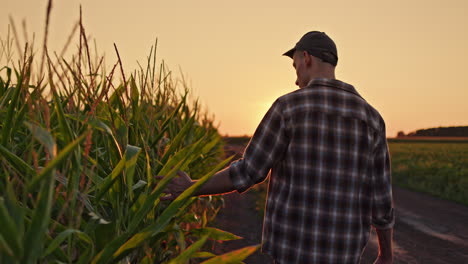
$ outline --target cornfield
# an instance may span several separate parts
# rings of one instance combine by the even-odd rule
[[[126,77],[120,59],[107,71],[102,58],[92,54],[80,19],[76,32],[80,36],[76,53],[69,59],[48,51],[45,40],[42,58],[38,58],[31,43],[26,43],[16,57],[12,55],[14,36],[1,36],[0,57],[1,66],[0,73],[0,224],[0,263],[239,263],[258,248],[254,246],[217,256],[207,251],[209,241],[229,240],[240,238],[224,231],[208,227],[209,220],[220,209],[220,200],[209,197],[197,198],[192,196],[212,175],[228,163],[230,159],[222,160],[222,143],[212,119],[202,111],[199,103],[188,99],[189,90],[184,83],[177,82],[164,63],[156,65],[156,45],[151,48],[146,65]],[[179,170],[185,171],[199,180],[174,201],[159,201],[166,186]],[[159,182],[154,179],[157,174],[166,176]]]

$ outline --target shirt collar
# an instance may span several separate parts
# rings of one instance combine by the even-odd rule
[[[343,90],[357,95],[362,98],[362,97],[353,86],[349,84],[336,79],[320,78],[315,78],[311,80],[310,80],[306,88],[316,86],[324,86],[331,87]]]

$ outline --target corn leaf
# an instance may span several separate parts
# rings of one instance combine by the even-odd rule
[[[127,145],[127,148],[125,154],[125,175],[128,194],[130,199],[133,200],[133,186],[135,170],[138,157],[141,152],[141,148],[129,145]]]
[[[63,231],[55,237],[49,245],[46,250],[42,256],[42,257],[46,257],[47,256],[53,252],[70,236],[74,234],[76,234],[78,238],[79,238],[88,245],[89,245],[91,249],[94,249],[94,245],[91,238],[89,236],[82,232],[78,230],[74,229],[65,229],[67,230]]]
[[[22,159],[3,146],[1,144],[0,146],[0,153],[7,162],[21,174],[19,174],[24,180],[25,176],[34,176],[36,173],[34,169]]]
[[[37,185],[42,180],[54,169],[63,161],[67,158],[68,154],[74,150],[85,138],[88,135],[85,133],[66,146],[58,155],[47,164],[47,166],[43,168],[37,176],[33,178],[29,185],[29,190],[33,190]]]
[[[0,235],[4,238],[5,248],[10,249],[12,254],[17,258],[20,259],[22,255],[22,250],[18,234],[18,231],[15,224],[14,219],[10,215],[5,205],[4,199],[0,196],[0,222],[2,223],[2,227],[0,229]]]
[[[48,131],[42,127],[26,121],[25,124],[32,133],[35,138],[49,151],[47,152],[51,155],[51,159],[55,157],[57,153],[57,147],[55,141],[49,131]]]
[[[11,259],[12,258],[14,257],[14,253],[12,250],[1,235],[0,233],[0,253],[4,252],[3,253],[5,254],[0,254],[0,263],[8,263],[10,262],[6,262],[7,257]]]
[[[153,148],[159,141],[164,135],[164,134],[169,127],[169,125],[172,120],[173,123],[174,119],[174,118],[179,111],[182,106],[185,105],[187,94],[181,99],[181,101],[177,106],[171,113],[171,114],[167,116],[167,117],[161,126],[161,130],[159,131],[158,135],[154,140],[153,138],[153,142],[150,147],[151,148]]]
[[[175,258],[171,260],[168,264],[174,264],[185,263],[190,260],[193,256],[205,243],[208,238],[209,234],[206,235],[201,238],[201,239],[194,243]]]
[[[177,148],[181,148],[180,147],[182,144],[181,143],[187,135],[190,130],[191,129],[194,122],[194,118],[192,118],[188,120],[188,121],[173,140],[172,140],[168,150],[167,150],[165,154],[161,159],[161,163],[166,164],[166,163],[169,159],[170,155],[171,155],[176,152]],[[163,175],[163,171],[158,173]]]
[[[192,255],[192,258],[208,258],[215,257],[216,255],[210,252],[197,252]]]
[[[247,247],[229,252],[222,255],[217,256],[203,262],[200,264],[235,264],[242,263],[242,261],[255,252],[261,246],[251,246]]]
[[[190,230],[190,233],[194,235],[199,237],[203,236],[207,234],[210,234],[209,238],[214,240],[223,241],[227,241],[241,239],[243,238],[239,236],[237,236],[229,232],[225,231],[215,228],[210,227],[206,227],[204,228],[194,229]]]
[[[200,189],[203,184],[207,181],[218,171],[222,168],[229,162],[231,158],[225,160],[216,166],[208,173],[194,184],[186,190],[169,205],[162,213],[157,219],[155,223],[151,225],[146,228],[141,232],[135,235],[117,250],[113,256],[115,258],[127,250],[138,246],[144,241],[162,231],[163,229],[178,212],[179,208],[181,208],[194,193]]]
[[[102,197],[102,196],[106,194],[118,178],[119,175],[127,168],[129,169],[129,173],[134,173],[134,169],[136,164],[136,161],[141,150],[140,148],[134,146],[128,145],[125,153],[122,158],[112,171],[98,186],[99,191],[96,195],[96,201],[99,201]],[[132,186],[129,182],[129,190]],[[130,191],[133,193],[133,190]]]
[[[12,123],[14,119],[15,111],[17,107],[18,102],[19,98],[20,97],[24,79],[23,78],[21,74],[18,79],[18,83],[14,89],[10,103],[8,107],[7,114],[6,118],[2,125],[3,125],[1,143],[3,146],[7,145],[9,139],[10,139],[12,127]]]
[[[64,110],[62,106],[61,101],[55,89],[53,89],[52,94],[53,92],[53,97],[55,109],[55,111],[58,117],[58,121],[60,128],[61,135],[65,137],[65,142],[71,142],[74,138],[74,136],[69,124],[66,118],[65,117]]]
[[[50,217],[53,200],[52,201],[54,184],[55,180],[53,176],[55,174],[55,170],[53,167],[41,176],[42,181],[38,193],[38,200],[37,205],[34,209],[30,226],[25,236],[24,247],[28,249],[25,252],[23,263],[35,263],[40,256],[44,246],[46,232]]]

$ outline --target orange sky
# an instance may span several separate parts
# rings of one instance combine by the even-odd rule
[[[167,0],[128,1],[118,0],[54,1],[51,20],[49,46],[59,48],[64,44],[74,23],[79,18],[79,4],[82,3],[84,23],[87,33],[96,39],[98,50],[105,54],[109,65],[116,59],[112,43],[117,44],[126,69],[130,71],[136,68],[136,61],[144,62],[151,45],[158,38],[158,58],[163,58],[172,70],[178,72],[179,66],[188,78],[194,93],[215,117],[223,134],[235,135],[252,134],[263,115],[276,98],[297,88],[294,84],[295,76],[290,59],[280,55],[293,46],[304,33],[313,30],[324,31],[336,41],[339,55],[337,78],[350,83],[380,112],[386,121],[388,136],[395,136],[398,131],[410,132],[422,128],[457,125],[468,125],[468,84],[466,71],[468,58],[468,0],[416,0],[374,1],[370,0],[338,1],[303,1],[247,0],[229,1],[201,0],[197,1]],[[19,26],[22,19],[26,19],[29,36],[34,32],[42,38],[46,1],[15,0],[2,2],[2,14],[11,14]],[[0,16],[0,37],[4,40],[7,30],[8,16]]]

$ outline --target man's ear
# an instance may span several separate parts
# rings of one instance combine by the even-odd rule
[[[303,50],[303,55],[305,62],[306,66],[310,66],[312,63],[312,57],[308,52],[304,51]]]

